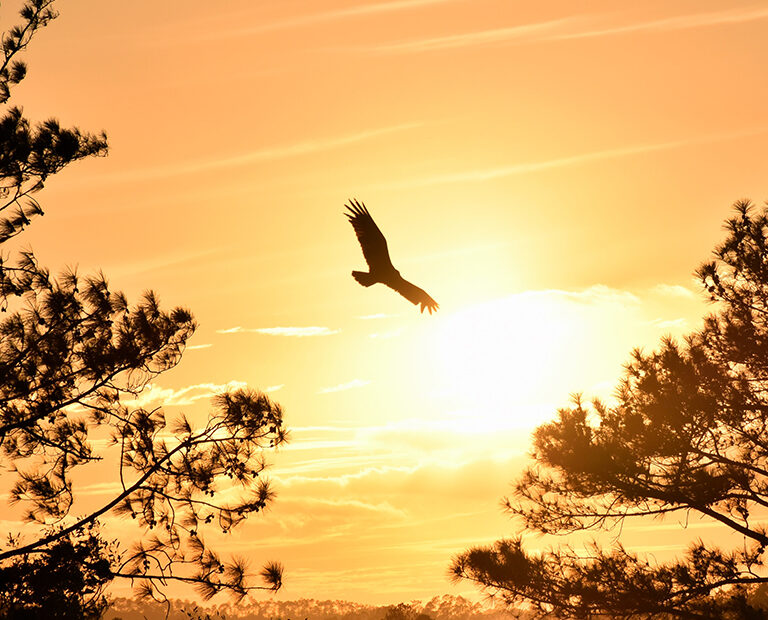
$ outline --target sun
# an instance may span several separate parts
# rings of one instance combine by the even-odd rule
[[[600,390],[611,392],[629,349],[615,338],[617,332],[625,328],[629,317],[626,305],[597,291],[590,296],[560,291],[528,291],[462,309],[444,317],[434,332],[435,376],[436,389],[458,413],[488,426],[502,428],[514,427],[533,428],[551,418],[559,407],[567,405],[575,392],[604,397]]]

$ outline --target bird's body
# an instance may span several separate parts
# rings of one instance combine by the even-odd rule
[[[353,271],[352,275],[358,283],[366,287],[380,282],[391,288],[416,305],[420,305],[422,313],[426,308],[430,314],[438,309],[438,304],[424,290],[405,280],[395,268],[390,259],[386,240],[363,203],[351,199],[350,205],[345,205],[350,212],[345,214],[349,219],[354,229],[369,268],[369,272]]]

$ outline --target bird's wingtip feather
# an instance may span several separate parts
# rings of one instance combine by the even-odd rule
[[[347,200],[349,204],[344,205],[350,213],[345,213],[350,219],[354,219],[355,217],[364,216],[370,217],[370,214],[364,204],[355,198],[351,198]]]

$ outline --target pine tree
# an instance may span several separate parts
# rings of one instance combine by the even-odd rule
[[[634,351],[617,391],[617,404],[575,402],[559,412],[556,421],[537,428],[533,443],[533,464],[514,485],[514,495],[506,501],[506,508],[528,531],[564,535],[579,531],[610,529],[634,517],[674,515],[681,522],[698,514],[743,540],[734,549],[724,549],[699,541],[676,561],[661,564],[616,545],[607,549],[596,543],[584,553],[565,545],[543,553],[526,552],[521,536],[499,541],[494,546],[471,549],[455,557],[452,569],[456,579],[469,579],[513,606],[526,604],[541,617],[549,613],[557,617],[586,618],[602,614],[623,618],[767,618],[768,611],[755,604],[754,591],[768,581],[764,564],[768,535],[763,518],[768,502],[768,209],[757,209],[745,200],[735,204],[735,216],[727,221],[727,238],[715,251],[715,259],[699,268],[697,276],[716,309],[701,329],[678,343],[667,337],[655,352]]]
[[[160,585],[178,581],[195,585],[206,598],[224,590],[242,596],[253,588],[278,589],[283,573],[279,563],[268,563],[260,573],[264,586],[251,585],[243,558],[225,562],[204,541],[204,533],[214,528],[226,533],[270,503],[274,492],[260,475],[267,466],[262,453],[286,440],[281,407],[259,392],[243,390],[217,395],[207,421],[195,425],[182,415],[169,419],[160,407],[149,410],[128,404],[153,378],[178,364],[196,324],[191,313],[182,307],[164,311],[151,291],[133,306],[122,293],[111,290],[103,273],[82,277],[70,270],[54,278],[31,251],[11,253],[7,245],[44,212],[36,197],[48,178],[79,158],[107,155],[107,135],[62,128],[56,120],[32,123],[17,106],[9,108],[0,119],[0,322],[0,460],[6,481],[15,476],[9,497],[25,508],[25,519],[36,526],[37,536],[12,539],[0,553],[0,615],[29,604],[44,594],[13,586],[20,574],[37,575],[32,581],[60,594],[66,589],[53,558],[73,568],[77,553],[87,548],[91,562],[82,562],[81,578],[99,576],[96,584],[70,596],[71,609],[82,609],[84,592],[98,611],[104,585],[116,578],[131,578],[147,596],[160,596]],[[3,61],[0,70],[0,103],[8,103],[14,86],[26,76],[26,66],[18,58],[36,33],[56,17],[52,0],[28,0],[21,9],[21,23],[2,36]],[[81,515],[73,472],[81,479],[95,467],[103,468],[110,455],[116,455],[113,471],[120,490],[98,507]],[[134,519],[146,532],[130,549],[114,549],[97,527],[99,518],[109,514]],[[110,436],[112,448],[98,449],[92,438]],[[221,490],[238,488],[237,500],[222,501]],[[95,573],[86,568],[103,559]]]

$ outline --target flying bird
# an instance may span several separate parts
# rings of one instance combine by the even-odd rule
[[[382,283],[399,293],[413,304],[420,305],[422,314],[426,308],[430,314],[439,307],[435,300],[422,289],[405,280],[394,267],[389,256],[386,239],[374,221],[364,204],[354,200],[350,200],[350,205],[344,205],[350,211],[345,214],[349,219],[354,229],[370,272],[352,271],[352,275],[359,284],[368,287],[376,283]]]

